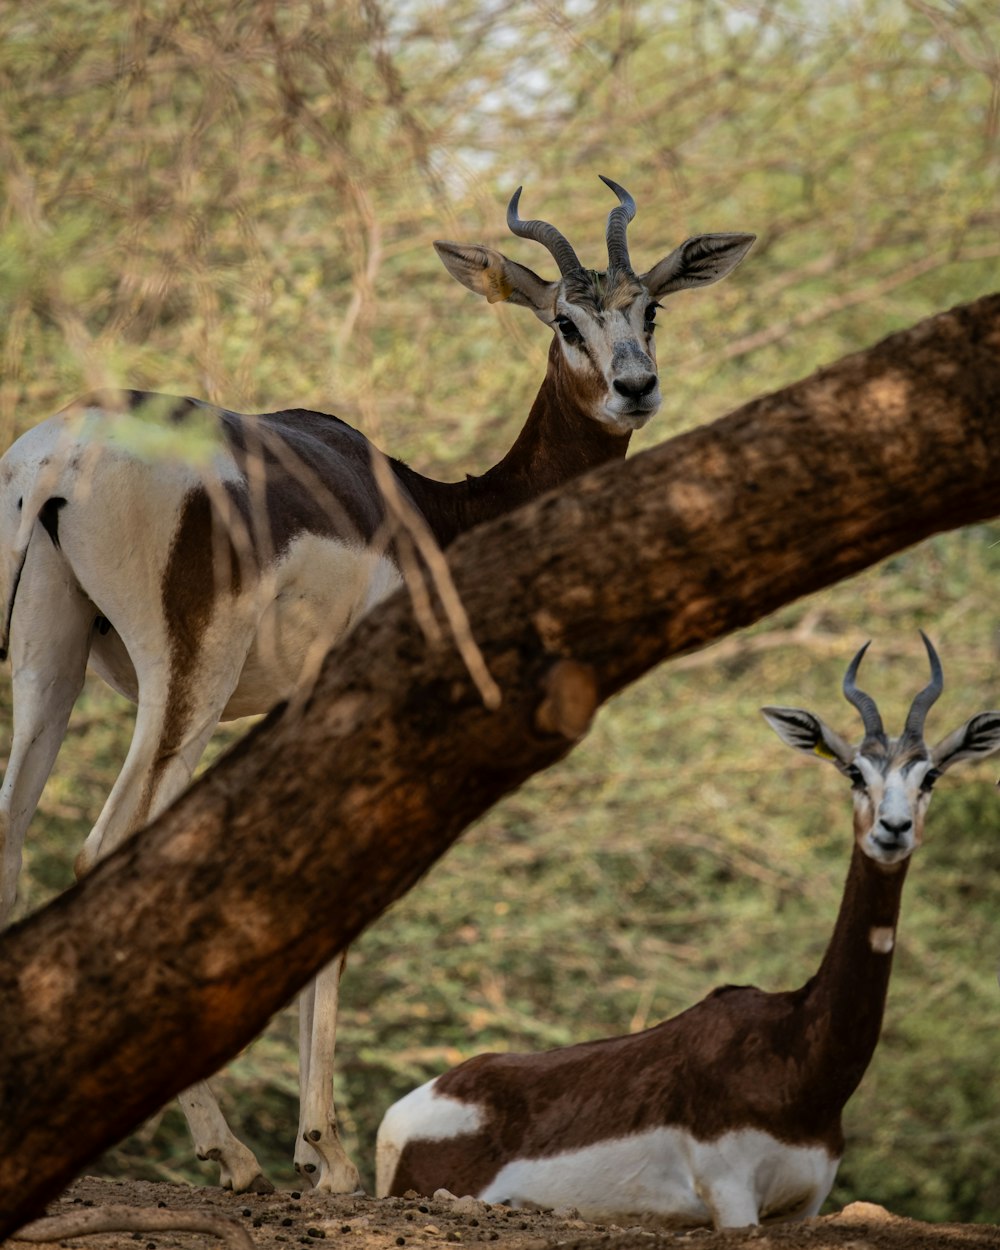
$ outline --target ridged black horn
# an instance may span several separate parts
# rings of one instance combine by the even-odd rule
[[[862,659],[870,644],[870,639],[859,650],[852,661],[844,677],[843,690],[845,697],[860,713],[864,726],[866,738],[884,738],[884,731],[880,714],[873,698],[856,686],[856,676]]]
[[[912,703],[904,728],[903,737],[923,741],[924,722],[929,709],[939,697],[943,689],[943,672],[940,661],[935,649],[926,635],[921,629],[920,633],[926,648],[930,665],[931,679],[927,686],[917,694]]]
[[[608,218],[606,234],[609,262],[609,268],[616,268],[631,272],[631,264],[628,252],[626,233],[628,225],[634,218],[636,211],[635,201],[628,191],[604,175],[598,175],[601,179],[617,196],[620,202],[619,206],[611,210]]]
[[[509,203],[507,211],[507,224],[512,233],[519,237],[531,239],[540,243],[547,248],[557,263],[562,277],[582,267],[573,248],[565,238],[554,226],[540,220],[532,220],[522,221],[518,215],[518,204],[523,187],[518,187]]]

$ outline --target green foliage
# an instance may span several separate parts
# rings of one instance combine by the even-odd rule
[[[692,0],[558,6],[419,0],[400,6],[162,0],[0,6],[0,430],[4,443],[83,389],[110,384],[147,387],[259,410],[302,404],[337,411],[423,470],[449,477],[486,468],[511,442],[544,370],[545,333],[521,310],[481,305],[447,279],[429,246],[435,236],[489,243],[547,274],[552,262],[503,228],[505,199],[523,182],[523,212],[555,221],[591,265],[603,259],[604,172],[628,185],[640,207],[629,236],[636,266],[646,267],[697,230],[756,230],[760,241],[736,277],[711,291],[672,298],[658,334],[666,402],[637,447],[712,417],[923,316],[1000,286],[996,5],[859,0],[833,5]],[[640,1027],[686,1006],[723,981],[795,986],[816,968],[836,912],[851,837],[847,798],[837,774],[784,751],[756,713],[762,702],[805,704],[847,729],[854,716],[837,695],[846,660],[871,635],[866,684],[896,721],[923,675],[918,625],[932,633],[945,661],[947,689],[931,724],[948,730],[973,711],[1000,704],[994,596],[1000,527],[982,526],[937,538],[702,654],[670,664],[612,702],[578,751],[499,806],[355,947],[345,981],[338,1095],[347,1144],[370,1176],[373,1131],[389,1101],[444,1066],[483,1049],[536,1048]],[[884,1041],[848,1115],[849,1146],[833,1201],[865,1198],[926,1219],[1000,1220],[994,1063],[1000,999],[994,977],[1000,942],[992,897],[998,816],[989,768],[945,780],[909,881]],[[71,864],[126,752],[132,713],[96,681],[87,687],[29,840],[23,908],[35,908],[71,882]],[[219,1080],[228,1111],[276,1179],[288,1181],[295,1120],[295,1018],[287,1012]],[[202,1179],[179,1116],[169,1109],[105,1158],[106,1169]]]

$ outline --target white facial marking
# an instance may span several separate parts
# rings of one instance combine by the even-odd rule
[[[556,319],[564,317],[573,324],[584,343],[567,340],[556,326],[565,354],[574,367],[583,367],[586,360],[602,376],[605,386],[605,394],[592,415],[598,421],[623,434],[643,427],[660,407],[661,395],[655,362],[648,349],[649,338],[642,326],[646,306],[651,300],[644,294],[627,309],[606,309],[597,317],[581,307],[563,299],[556,301]]]
[[[921,788],[921,783],[932,765],[930,760],[912,760],[902,768],[893,763],[884,773],[879,764],[859,753],[852,762],[862,775],[865,789],[855,789],[854,799],[861,840],[861,848],[868,856],[885,865],[899,864],[910,855],[918,842],[924,813],[931,793]]]
[[[857,754],[852,762],[861,772],[866,785],[870,789],[881,785],[882,779],[882,774],[880,770],[875,764],[862,754]]]
[[[684,1227],[715,1223],[720,1227],[735,1227],[767,1218],[807,1216],[816,1212],[831,1188],[839,1162],[821,1147],[790,1146],[756,1129],[732,1131],[711,1142],[699,1141],[684,1129],[664,1127],[548,1157],[516,1160],[506,1165],[477,1197],[487,1202],[508,1202],[515,1206],[575,1207],[588,1219],[649,1216]]]
[[[888,954],[894,949],[894,928],[887,926],[873,926],[869,933],[869,945],[873,952],[881,954]]]
[[[888,830],[895,830],[912,823],[912,811],[911,800],[905,780],[898,769],[892,769],[885,778],[882,799],[878,806],[878,820]]]

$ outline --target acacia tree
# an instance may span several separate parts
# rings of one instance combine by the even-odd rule
[[[0,1075],[4,1112],[0,1128],[0,1238],[34,1214],[84,1163],[177,1091],[210,1073],[258,1032],[271,1014],[424,872],[478,814],[533,773],[559,759],[585,731],[595,706],[661,660],[704,643],[933,533],[999,512],[1000,293],[935,317],[718,421],[592,475],[462,539],[449,550],[449,567],[502,702],[487,710],[454,645],[423,634],[404,593],[368,619],[327,665],[308,699],[277,709],[151,827],[104,861],[86,880],[0,940]]]

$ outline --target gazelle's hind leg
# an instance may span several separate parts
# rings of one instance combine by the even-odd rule
[[[253,635],[247,631],[243,640],[229,634],[220,654],[210,644],[204,647],[198,665],[199,681],[192,674],[184,691],[174,688],[168,693],[167,706],[173,708],[179,704],[190,708],[185,731],[176,742],[171,740],[169,728],[161,729],[160,747],[154,758],[157,775],[149,788],[148,819],[154,819],[187,785],[207,742],[218,723],[238,678]],[[208,1082],[200,1082],[178,1096],[178,1102],[187,1120],[199,1159],[216,1161],[220,1166],[220,1185],[236,1192],[271,1193],[275,1187],[265,1176],[253,1152],[231,1132]]]
[[[27,550],[12,614],[10,642],[13,700],[13,733],[11,750],[0,798],[0,924],[5,922],[14,906],[25,833],[65,735],[69,716],[83,683],[96,609],[81,591],[49,535],[36,525]]]
[[[200,1082],[178,1095],[178,1102],[186,1118],[198,1159],[218,1161],[220,1168],[220,1186],[237,1192],[272,1193],[274,1186],[263,1174],[255,1156],[230,1130],[208,1082]]]
[[[250,624],[232,622],[223,644],[215,628],[194,657],[164,659],[171,649],[168,636],[159,637],[146,625],[141,642],[131,640],[127,623],[115,622],[135,667],[138,689],[138,706],[132,740],[123,766],[100,815],[76,860],[77,876],[83,876],[101,858],[113,851],[131,834],[159,816],[187,786],[230,697],[252,639]]]
[[[81,876],[137,829],[155,819],[185,789],[234,689],[253,636],[252,622],[231,620],[218,621],[206,634],[195,657],[167,666],[162,660],[170,645],[165,638],[161,646],[128,646],[139,685],[139,703],[134,734],[127,759],[99,819],[77,860],[77,871]],[[272,1193],[274,1185],[264,1176],[255,1155],[231,1133],[208,1082],[199,1082],[180,1095],[178,1100],[188,1122],[199,1159],[219,1162],[221,1184],[238,1192]],[[116,624],[128,645],[128,631]]]
[[[125,761],[99,817],[76,859],[76,875],[81,877],[91,870],[97,861],[113,851],[132,833],[148,824],[186,788],[206,744],[218,722],[209,718],[175,742],[170,722],[170,706],[167,685],[170,676],[159,670],[144,671],[142,660],[136,664],[139,681],[139,699],[132,739]]]
[[[346,952],[323,969],[301,994],[299,999],[300,1077],[300,1118],[295,1153],[295,1168],[310,1180],[316,1190],[329,1193],[353,1193],[361,1187],[358,1170],[348,1156],[339,1137],[333,1091],[335,1041],[339,998],[339,983],[346,961]]]

